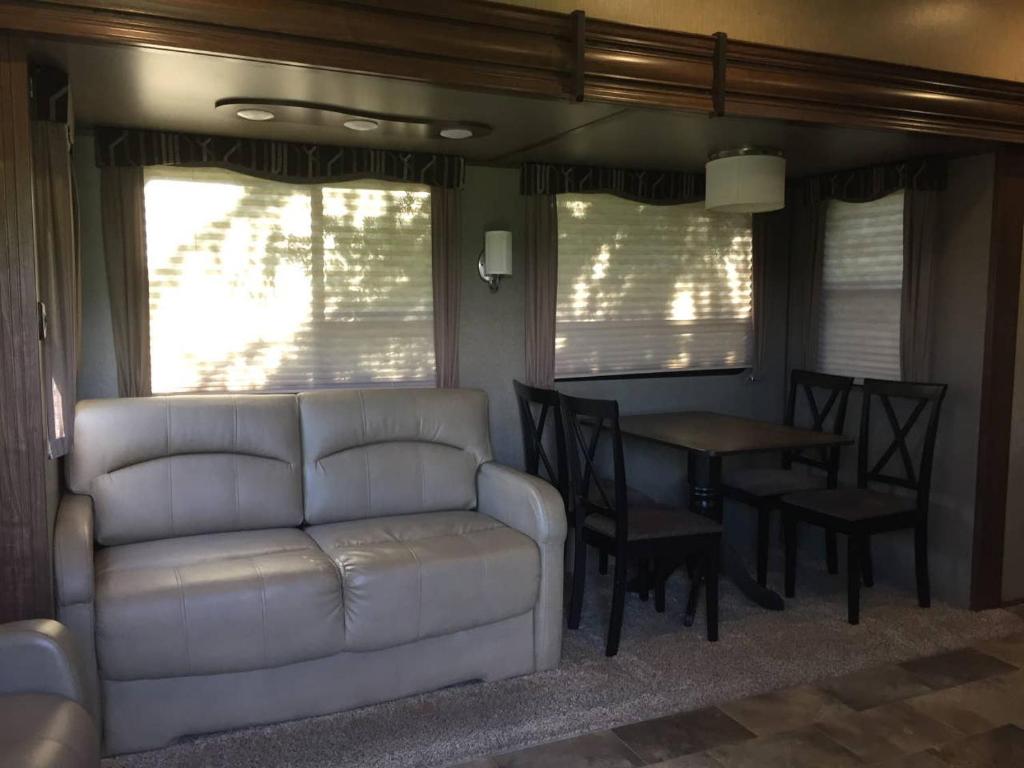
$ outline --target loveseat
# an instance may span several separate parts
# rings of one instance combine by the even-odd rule
[[[469,681],[500,679],[555,667],[559,662],[562,620],[562,556],[566,525],[560,495],[546,483],[492,461],[486,395],[475,390],[324,390],[294,395],[186,396],[83,401],[76,408],[75,443],[66,468],[70,494],[63,498],[56,521],[55,550],[58,616],[72,631],[82,657],[91,661],[87,695],[102,716],[104,752],[113,754],[159,747],[183,736],[334,712]]]

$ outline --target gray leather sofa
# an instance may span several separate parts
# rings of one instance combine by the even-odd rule
[[[95,660],[86,695],[101,703],[105,753],[121,753],[163,746],[178,737],[333,712],[468,681],[498,679],[555,667],[561,654],[564,509],[553,487],[491,460],[486,396],[473,390],[330,390],[291,395],[159,397],[81,402],[77,408],[75,445],[68,463],[69,494],[59,508],[55,536],[59,618],[70,627],[84,657]]]
[[[0,625],[0,768],[97,768],[99,764],[99,741],[96,727],[87,707],[86,691],[79,659],[69,630],[53,620],[31,620]]]

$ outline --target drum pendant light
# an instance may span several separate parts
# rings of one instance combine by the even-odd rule
[[[782,209],[785,205],[785,170],[786,162],[780,150],[754,147],[744,147],[739,149],[722,151],[710,156],[705,166],[706,182],[705,205],[707,210],[738,213],[758,213]]]

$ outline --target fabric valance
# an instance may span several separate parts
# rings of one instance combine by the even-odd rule
[[[815,176],[796,182],[795,186],[797,193],[806,197],[824,200],[833,199],[849,202],[871,202],[901,189],[920,191],[942,191],[947,185],[947,164],[944,158],[920,158],[887,164],[865,167]]]
[[[156,165],[195,166],[214,166],[263,178],[301,183],[328,183],[362,178],[415,183],[444,188],[461,188],[464,178],[464,159],[459,156],[381,149],[344,147],[328,145],[118,128],[98,128],[96,132],[96,164],[100,167],[138,167]]]
[[[521,193],[525,195],[553,195],[569,193],[607,193],[638,202],[665,205],[697,202],[704,199],[705,182],[703,174],[681,171],[638,169],[621,169],[582,165],[563,165],[536,163],[522,164],[520,178]]]

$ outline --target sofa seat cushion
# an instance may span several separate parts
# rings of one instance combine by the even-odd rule
[[[330,655],[344,648],[343,594],[336,566],[309,537],[297,528],[211,534],[119,546],[98,550],[96,561],[96,638],[101,677],[110,681],[234,672],[271,667]]]
[[[345,643],[348,650],[374,650],[476,627],[526,613],[535,606],[540,578],[539,550],[530,538],[476,511],[447,511],[366,519],[311,527],[306,531],[337,564],[342,577],[345,600]]]
[[[0,768],[99,768],[99,747],[97,730],[90,716],[80,704],[63,697],[46,694],[33,693],[0,696]]]

